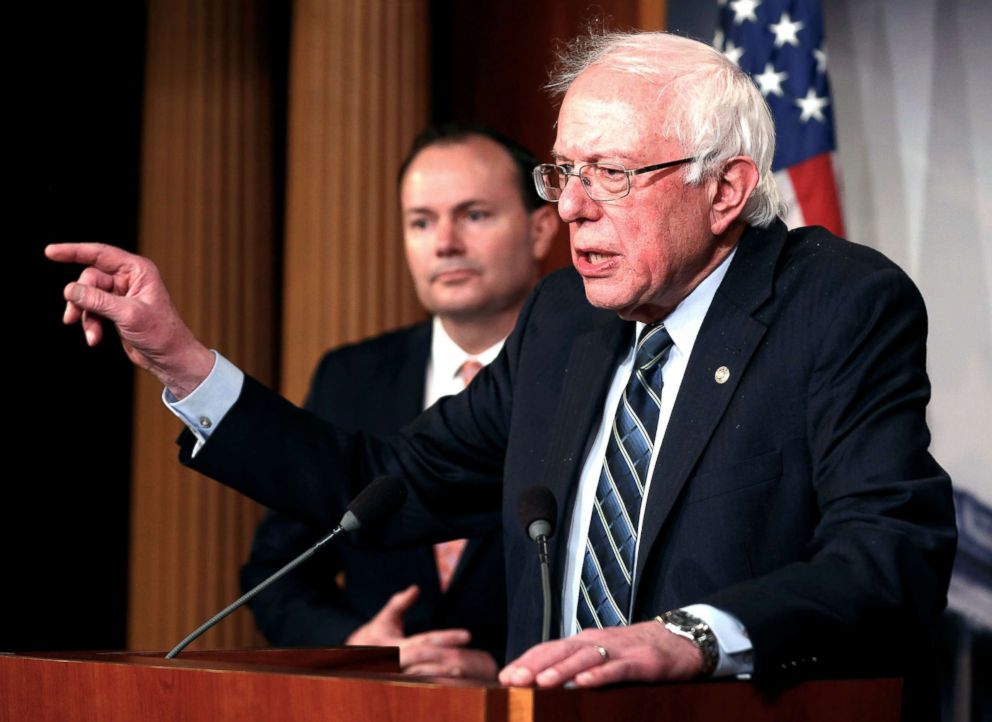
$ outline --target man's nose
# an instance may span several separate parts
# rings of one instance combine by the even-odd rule
[[[562,220],[567,223],[595,218],[599,212],[599,206],[595,201],[591,200],[582,185],[582,179],[578,177],[570,177],[563,190],[557,204],[559,214]]]
[[[440,257],[444,257],[463,254],[465,249],[462,236],[462,232],[455,221],[450,219],[441,219],[436,226],[435,251],[436,255]]]

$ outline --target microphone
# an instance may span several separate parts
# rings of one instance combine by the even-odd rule
[[[375,479],[366,487],[359,494],[349,505],[339,524],[343,531],[355,531],[364,526],[373,526],[397,512],[403,504],[407,495],[407,488],[403,480],[397,476],[387,475]]]
[[[361,491],[349,505],[337,526],[330,532],[305,551],[230,604],[190,633],[166,655],[167,659],[175,658],[179,653],[209,629],[250,600],[270,585],[314,555],[323,545],[344,532],[351,532],[363,527],[375,525],[398,511],[407,497],[407,489],[403,480],[395,476],[384,476],[376,479]]]
[[[557,521],[557,505],[554,496],[547,487],[536,485],[523,490],[518,500],[518,515],[522,525],[529,538],[538,544],[538,559],[541,571],[543,601],[542,642],[548,641],[550,637],[551,597],[548,540],[554,533]]]

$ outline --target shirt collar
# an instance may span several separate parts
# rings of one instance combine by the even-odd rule
[[[684,357],[689,357],[705,316],[737,250],[736,246],[725,259],[664,319],[664,326],[672,338],[674,345]],[[636,326],[636,334],[635,338],[639,338],[645,324],[639,321]]]
[[[471,358],[477,360],[484,365],[488,365],[497,357],[505,342],[505,338],[499,341],[478,354],[470,354],[465,351],[448,335],[439,317],[435,316],[432,322],[432,333],[431,356],[435,378],[448,380],[453,379],[465,361]]]

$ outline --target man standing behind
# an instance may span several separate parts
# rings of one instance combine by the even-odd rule
[[[414,141],[399,174],[406,257],[420,301],[434,319],[327,353],[314,374],[306,409],[346,429],[382,434],[394,433],[440,397],[461,391],[481,367],[494,359],[515,322],[521,304],[537,280],[539,263],[548,251],[558,228],[557,213],[537,195],[529,174],[536,160],[515,142],[480,126],[444,125],[424,130]],[[402,668],[411,673],[494,678],[504,652],[506,619],[502,545],[498,532],[482,537],[417,548],[382,551],[362,549],[344,543],[326,551],[257,597],[251,605],[259,628],[271,643],[281,646],[326,646],[346,643],[400,646]],[[320,536],[320,531],[271,511],[257,530],[249,561],[242,570],[242,586],[249,589],[289,561]]]

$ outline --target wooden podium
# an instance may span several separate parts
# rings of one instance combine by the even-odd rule
[[[187,652],[175,660],[164,660],[164,653],[88,652],[0,655],[0,721],[5,722],[327,722],[449,722],[566,722],[645,721],[713,722],[720,720],[759,722],[803,721],[898,722],[901,684],[899,680],[829,680],[805,682],[768,697],[749,683],[736,681],[626,686],[598,690],[556,689],[511,689],[480,682],[399,675],[396,648],[346,648],[315,650],[271,649]]]

